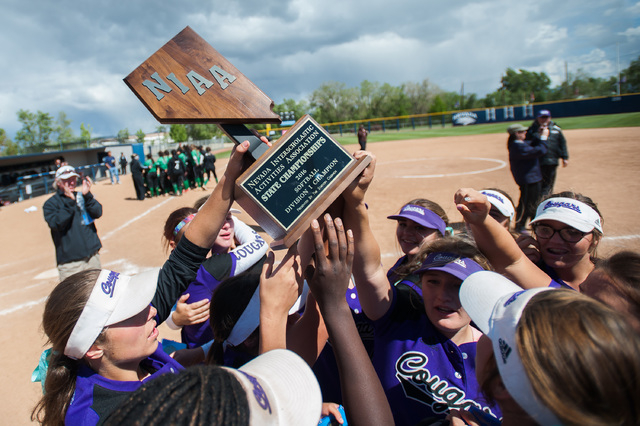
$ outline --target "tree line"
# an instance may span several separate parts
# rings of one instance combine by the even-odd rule
[[[409,82],[396,86],[385,83],[362,81],[359,87],[347,87],[345,83],[332,81],[325,82],[306,99],[299,100],[287,99],[273,108],[276,113],[292,111],[297,119],[306,114],[312,115],[317,122],[324,123],[346,121],[481,108],[498,106],[612,95],[618,91],[622,94],[640,92],[640,56],[621,72],[620,82],[615,75],[608,78],[593,77],[581,70],[568,75],[565,81],[553,88],[547,73],[508,68],[502,77],[500,87],[480,99],[475,93],[465,94],[462,88],[460,92],[444,91],[427,79],[420,82]],[[90,145],[92,126],[81,123],[79,135],[75,135],[65,112],[60,112],[56,119],[48,113],[40,111],[35,113],[20,109],[17,114],[22,127],[17,133],[13,142],[0,127],[0,155],[13,155],[42,152],[46,150],[76,148]],[[176,142],[207,140],[223,134],[214,124],[170,125],[169,136]],[[128,129],[121,129],[115,137],[123,144],[130,136]],[[135,134],[139,142],[143,142],[145,133],[140,128]],[[158,126],[155,131],[165,132],[166,126]],[[253,125],[258,129],[264,129],[265,125]]]

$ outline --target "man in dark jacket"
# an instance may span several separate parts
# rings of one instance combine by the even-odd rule
[[[132,160],[130,166],[134,187],[136,194],[137,200],[145,200],[145,195],[146,191],[144,185],[143,169],[144,169],[143,165],[140,162],[137,154],[132,154]]]
[[[102,206],[93,196],[90,191],[93,182],[87,177],[82,178],[82,189],[80,193],[75,192],[78,176],[73,167],[67,165],[59,168],[56,173],[55,178],[56,193],[44,203],[43,210],[45,219],[51,230],[51,234],[56,250],[56,260],[61,281],[69,276],[86,269],[101,268],[99,253],[101,246],[94,220],[102,216]]]
[[[555,182],[557,169],[559,161],[561,158],[563,167],[567,167],[569,156],[565,138],[560,127],[555,124],[551,119],[551,114],[549,110],[540,110],[535,121],[531,125],[527,131],[526,140],[532,140],[539,137],[544,129],[549,129],[549,136],[547,142],[548,147],[547,152],[544,156],[540,158],[540,165],[542,176],[542,187],[541,192],[543,197],[552,193]]]
[[[126,175],[126,167],[128,163],[128,162],[124,154],[122,152],[119,160],[120,166],[120,174],[125,175]]]
[[[516,227],[516,232],[522,232],[526,229],[527,221],[535,216],[536,208],[540,198],[541,190],[541,182],[542,178],[540,169],[539,160],[547,151],[548,129],[542,130],[540,135],[533,140],[529,141],[525,139],[527,128],[519,124],[513,124],[507,128],[509,135],[508,144],[510,167],[514,179],[520,188],[520,199],[516,211],[516,216],[517,220]]]

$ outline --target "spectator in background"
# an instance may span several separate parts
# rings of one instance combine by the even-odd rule
[[[56,170],[65,165],[67,165],[67,163],[64,158],[63,156],[60,156],[55,158],[55,168]]]
[[[143,167],[138,158],[138,154],[132,154],[132,160],[130,165],[136,196],[138,200],[145,200],[145,192],[143,173]]]
[[[204,156],[204,173],[206,173],[206,179],[204,182],[205,187],[210,178],[212,172],[216,182],[218,184],[218,179],[215,168],[216,156],[212,151],[210,147],[207,147]]]
[[[357,133],[359,145],[361,150],[366,150],[366,145],[368,132],[365,128],[363,124],[361,124]]]
[[[114,182],[114,178],[118,185],[120,183],[119,178],[118,171],[115,158],[112,156],[111,151],[107,151],[107,155],[102,159],[105,165],[109,171],[111,183],[113,186]]]
[[[94,221],[102,215],[102,206],[93,196],[90,191],[93,182],[87,177],[82,178],[82,189],[80,193],[75,192],[78,176],[73,167],[67,165],[59,168],[56,173],[55,179],[56,193],[46,201],[43,207],[44,217],[51,230],[51,234],[56,250],[56,260],[61,282],[67,277],[83,270],[93,268],[100,268],[99,252],[101,244]]]
[[[126,175],[126,167],[128,163],[128,162],[124,154],[122,152],[119,160],[120,166],[120,172],[122,175]]]
[[[544,129],[549,129],[549,134],[547,143],[548,147],[547,152],[544,156],[540,158],[540,164],[542,176],[542,182],[541,195],[544,197],[550,195],[553,191],[559,159],[561,159],[563,167],[567,167],[569,156],[565,138],[560,127],[551,120],[551,114],[549,110],[540,110],[536,119],[527,130],[526,140],[531,140],[542,135]]]
[[[520,199],[516,211],[516,232],[522,232],[526,229],[527,221],[535,216],[537,204],[541,196],[541,184],[542,178],[539,160],[547,151],[547,138],[549,134],[549,129],[542,129],[540,134],[536,133],[531,141],[525,139],[527,130],[523,125],[513,124],[508,127],[508,145],[510,168],[514,179],[520,188]]]

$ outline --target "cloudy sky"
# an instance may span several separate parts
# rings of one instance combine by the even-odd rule
[[[81,122],[92,126],[94,136],[113,136],[120,130],[153,132],[159,124],[121,80],[188,24],[276,102],[305,98],[325,81],[340,81],[353,88],[365,80],[394,84],[427,79],[446,91],[458,91],[464,81],[465,92],[482,96],[498,88],[501,75],[507,67],[547,72],[554,86],[563,80],[565,61],[571,74],[580,68],[594,76],[609,77],[617,72],[617,45],[622,69],[640,55],[640,3],[635,0],[540,0],[533,2],[506,0],[397,0],[392,2],[375,0],[228,0],[222,1],[108,0],[1,0],[0,12],[0,125],[12,139],[21,127],[16,114],[19,109],[48,112],[55,117],[63,110],[72,121],[71,126],[78,135]]]

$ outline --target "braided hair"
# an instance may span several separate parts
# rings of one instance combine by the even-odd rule
[[[145,383],[137,390],[105,420],[105,425],[187,425],[191,426],[208,425],[249,426],[250,412],[246,393],[238,380],[228,370],[215,366],[198,365],[182,371],[178,374],[166,374]]]

